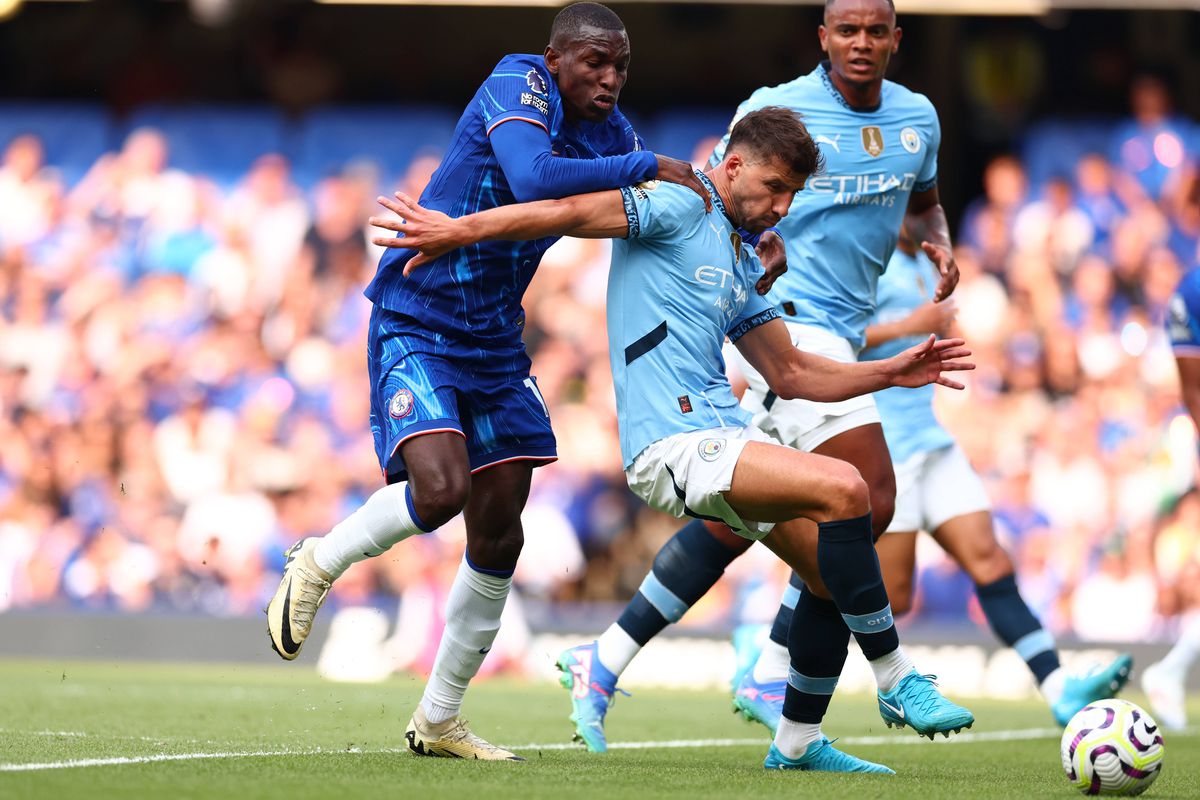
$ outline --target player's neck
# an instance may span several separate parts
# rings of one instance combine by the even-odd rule
[[[882,81],[876,81],[865,84],[851,84],[835,72],[831,72],[831,82],[851,107],[857,110],[871,110],[877,108],[880,104]]]
[[[734,208],[728,180],[721,169],[714,168],[710,168],[704,171],[704,175],[708,178],[721,201],[724,207],[726,217],[733,224],[740,227],[740,223],[730,216],[730,210]]]

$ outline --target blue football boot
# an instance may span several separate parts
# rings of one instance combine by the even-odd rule
[[[758,683],[754,678],[752,670],[745,674],[735,693],[732,704],[734,713],[740,715],[749,722],[759,722],[768,728],[773,736],[777,729],[782,713],[787,684],[786,680]]]
[[[1126,684],[1131,673],[1133,658],[1128,654],[1121,654],[1108,665],[1081,675],[1071,675],[1066,678],[1060,698],[1052,707],[1052,713],[1060,726],[1065,726],[1076,713],[1090,703],[1100,700],[1114,697]]]
[[[952,732],[971,727],[974,722],[974,715],[968,710],[955,704],[942,696],[933,680],[937,676],[923,675],[911,670],[890,693],[878,693],[878,706],[884,722],[890,727],[910,726],[920,734],[933,740],[935,733],[942,733],[945,738]]]
[[[772,744],[764,761],[764,768],[772,770],[792,770],[855,773],[896,774],[889,767],[864,760],[840,751],[833,747],[833,741],[823,736],[821,739],[810,744],[803,755],[796,759],[787,758]]]
[[[556,664],[561,673],[559,681],[562,686],[570,691],[573,710],[570,718],[575,724],[575,734],[572,740],[584,743],[588,751],[602,753],[608,751],[604,727],[604,718],[617,690],[616,685],[617,678],[598,660],[596,642],[567,649],[559,657]]]
[[[763,648],[763,642],[769,634],[770,625],[748,623],[737,626],[734,630],[732,637],[732,642],[735,653],[735,670],[731,682],[731,690],[736,693],[741,684],[743,679],[753,668]]]

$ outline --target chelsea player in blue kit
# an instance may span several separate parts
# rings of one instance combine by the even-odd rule
[[[874,395],[890,453],[896,464],[897,488],[895,512],[884,537],[877,544],[892,611],[899,616],[911,609],[917,534],[924,529],[972,578],[981,608],[995,634],[1026,662],[1057,723],[1064,726],[1086,704],[1112,696],[1127,683],[1133,659],[1124,653],[1109,664],[1085,674],[1069,674],[1061,665],[1054,641],[1019,595],[1012,562],[996,539],[989,501],[982,482],[948,431],[938,421],[933,410],[933,386],[912,389],[888,388]],[[927,334],[948,335],[954,316],[952,303],[932,303],[935,269],[902,232],[898,247],[877,287],[877,312],[866,332],[866,348],[859,356],[860,361],[888,358],[922,340]]]
[[[388,484],[325,536],[305,539],[289,550],[282,581],[266,612],[272,646],[284,659],[295,659],[332,584],[353,562],[379,555],[409,536],[431,531],[464,511],[468,544],[445,608],[446,627],[427,689],[406,730],[408,749],[421,755],[519,761],[519,757],[472,734],[459,715],[463,696],[494,640],[523,540],[520,517],[529,490],[532,468],[556,459],[554,434],[523,345],[522,296],[553,236],[539,236],[515,242],[484,242],[450,253],[412,279],[402,273],[415,251],[389,248],[365,293],[373,304],[368,346],[372,428],[379,462]],[[616,104],[627,74],[631,51],[623,24],[612,11],[596,3],[578,3],[559,12],[544,55],[510,55],[500,61],[461,116],[448,151],[421,198],[431,207],[459,215],[522,201],[614,188],[654,177],[685,184],[696,198],[709,197],[688,164],[647,152]]]
[[[931,382],[962,389],[941,372],[973,368],[962,340],[926,341],[891,358],[873,362],[843,362],[795,349],[776,308],[750,291],[763,267],[740,233],[761,231],[786,216],[794,195],[820,167],[820,154],[795,112],[770,106],[746,114],[732,129],[724,159],[705,173],[716,213],[710,214],[681,187],[652,183],[562,200],[498,208],[456,220],[422,208],[403,195],[388,205],[405,223],[377,220],[375,224],[405,233],[402,241],[423,251],[408,267],[421,265],[450,249],[487,239],[519,239],[550,234],[615,238],[607,298],[609,343],[623,460],[630,488],[651,506],[681,516],[720,521],[749,541],[762,541],[801,574],[809,586],[836,610],[817,627],[792,626],[788,642],[792,676],[783,705],[783,717],[763,766],[772,769],[891,773],[890,769],[838,751],[820,729],[836,679],[813,678],[852,632],[865,653],[883,659],[900,648],[872,543],[869,492],[859,473],[846,462],[785,447],[750,423],[752,415],[740,407],[726,378],[721,350],[727,336],[779,396],[834,402],[887,386],[921,386]],[[920,702],[936,709],[946,732],[972,725],[972,714],[942,697],[930,681],[914,671],[905,679],[923,684]],[[898,713],[916,711],[905,698]]]
[[[1141,686],[1148,696],[1156,719],[1170,730],[1183,730],[1187,724],[1186,681],[1188,670],[1200,656],[1200,610],[1194,605],[1195,591],[1187,586],[1188,580],[1200,573],[1200,552],[1193,552],[1177,559],[1175,574],[1160,578],[1164,595],[1175,599],[1181,617],[1177,641],[1165,657],[1146,668],[1141,674]],[[1169,303],[1167,313],[1167,328],[1178,371],[1183,404],[1196,425],[1200,427],[1200,268],[1194,268],[1181,279]]]

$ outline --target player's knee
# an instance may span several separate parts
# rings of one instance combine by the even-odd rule
[[[971,563],[964,565],[974,581],[977,585],[987,585],[1013,573],[1014,569],[1010,557],[998,543],[992,541],[988,547],[972,554]]]
[[[825,479],[827,485],[825,495],[826,509],[830,519],[849,519],[863,516],[871,510],[871,498],[868,486],[856,468],[847,462],[835,461],[830,467]]]
[[[518,518],[508,521],[496,520],[494,524],[468,530],[469,549],[474,559],[479,565],[489,569],[510,570],[515,568],[524,544],[523,529]]]
[[[470,492],[470,474],[459,474],[454,471],[446,471],[435,474],[422,476],[420,480],[414,480],[409,484],[414,508],[417,514],[428,528],[439,528],[461,512],[466,505]]]
[[[894,479],[889,475],[888,480],[880,479],[870,486],[870,507],[872,515],[872,527],[875,540],[882,536],[891,522],[894,515],[895,505],[895,488]]]

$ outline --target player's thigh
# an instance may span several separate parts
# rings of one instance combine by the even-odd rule
[[[399,329],[398,321],[391,328],[383,321],[369,343],[371,394],[370,418],[376,453],[388,484],[413,479],[413,490],[424,489],[441,491],[451,484],[465,496],[469,476],[456,390],[456,367],[444,356],[433,352],[421,338]],[[443,434],[418,444],[416,439]]]
[[[908,611],[911,607],[914,582],[917,531],[888,531],[875,544],[885,585],[894,613],[900,614]]]
[[[536,378],[528,373],[528,359],[522,351],[514,353],[499,353],[486,363],[474,362],[466,373],[458,391],[463,429],[466,434],[472,474],[479,475],[504,464],[523,462],[530,468],[557,461],[557,448],[548,408],[537,386]]]
[[[851,463],[857,469],[869,488],[874,524],[877,534],[886,528],[893,515],[896,491],[895,475],[881,424],[876,421],[857,426],[840,432],[818,445],[812,452]]]
[[[725,496],[730,505],[746,518],[778,522],[804,517],[818,522],[862,516],[869,508],[865,485],[857,470],[846,462],[765,442],[748,442],[742,451],[734,471],[731,485]]]

